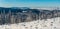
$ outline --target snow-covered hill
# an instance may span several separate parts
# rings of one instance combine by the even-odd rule
[[[39,20],[28,22],[26,22],[15,24],[4,25],[0,25],[0,29],[60,29],[60,17],[55,18],[48,19],[45,21],[44,19],[42,20],[39,19]]]

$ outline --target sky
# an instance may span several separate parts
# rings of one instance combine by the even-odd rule
[[[0,0],[0,7],[60,7],[60,0]]]

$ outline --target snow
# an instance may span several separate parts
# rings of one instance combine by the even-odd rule
[[[0,29],[60,29],[60,17],[55,18],[47,19],[46,22],[43,18],[43,20],[38,20],[29,22],[25,22],[16,24],[12,24],[4,25],[0,25]]]

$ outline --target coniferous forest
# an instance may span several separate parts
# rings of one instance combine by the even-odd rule
[[[21,7],[23,8],[19,7],[21,8],[16,7],[8,8],[0,7],[0,25],[5,24],[11,24],[16,23],[27,22],[37,20],[41,19],[40,20],[46,19],[44,20],[46,20],[50,18],[59,17],[60,17],[60,10],[56,9],[52,10],[47,10],[37,9],[33,9],[26,7]]]

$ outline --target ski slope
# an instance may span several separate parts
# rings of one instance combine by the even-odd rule
[[[25,22],[16,24],[12,24],[4,25],[0,25],[0,29],[60,29],[60,17],[55,18],[48,19],[45,21],[44,19],[42,20],[39,19],[39,20],[29,22]]]

